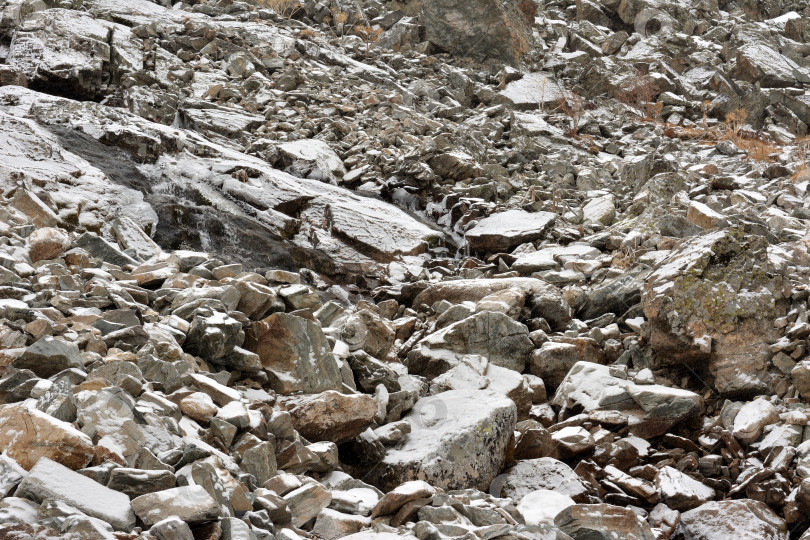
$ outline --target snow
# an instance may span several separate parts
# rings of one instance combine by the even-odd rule
[[[558,513],[566,508],[575,504],[574,500],[568,496],[555,491],[544,489],[539,489],[524,496],[517,505],[517,510],[523,517],[527,525],[553,524],[555,518]]]

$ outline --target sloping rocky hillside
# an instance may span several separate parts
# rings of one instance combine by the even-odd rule
[[[810,233],[810,3],[806,0],[355,0],[154,1],[142,0],[0,0],[0,538],[191,540],[399,539],[646,540],[810,540]]]

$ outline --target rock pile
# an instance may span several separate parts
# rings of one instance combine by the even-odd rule
[[[376,539],[810,539],[810,320],[810,182],[807,134],[810,123],[810,5],[794,0],[698,2],[579,0],[360,2],[230,1],[0,0],[0,537],[163,540]]]

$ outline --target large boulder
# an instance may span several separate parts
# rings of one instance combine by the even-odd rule
[[[632,432],[643,437],[657,436],[667,432],[673,426],[681,422],[695,418],[702,411],[703,403],[701,396],[690,391],[656,384],[637,384],[626,379],[623,372],[611,373],[610,367],[588,362],[578,362],[570,370],[552,398],[551,403],[566,410],[582,411],[586,413],[608,410],[625,412]]]
[[[750,394],[768,391],[770,379],[767,369],[771,354],[768,346],[779,338],[779,332],[772,322],[786,313],[787,301],[784,296],[785,282],[769,259],[766,238],[737,228],[713,232],[686,242],[662,262],[647,279],[642,294],[642,307],[648,320],[644,332],[654,354],[653,365],[689,364],[700,369],[706,364],[714,380],[714,386],[722,394]]]
[[[516,422],[516,407],[512,401],[485,390],[452,390],[441,394],[420,399],[412,412],[403,419],[410,424],[411,430],[401,446],[388,450],[385,457],[369,474],[369,480],[384,491],[388,491],[406,481],[423,480],[434,486],[444,489],[457,489],[472,488],[486,490],[503,465]]]
[[[339,367],[321,327],[317,322],[293,315],[282,313],[275,313],[266,318],[253,324],[247,334],[245,348],[259,355],[262,365],[267,371],[271,378],[270,384],[275,391],[282,394],[289,394],[298,392],[315,393],[341,389],[342,381]]]
[[[40,339],[27,348],[22,355],[13,361],[11,365],[18,369],[27,369],[32,371],[40,377],[47,378],[66,369],[83,367],[83,365],[78,346],[74,343],[60,339],[47,336]]]
[[[422,9],[420,21],[425,26],[426,38],[438,48],[459,56],[478,58],[492,58],[515,65],[523,55],[530,50],[531,30],[534,14],[530,12],[521,11],[521,3],[517,0],[509,0],[502,2],[495,0],[485,0],[473,3],[462,0],[426,0],[421,3]]]
[[[578,502],[586,502],[588,494],[588,490],[577,474],[566,464],[549,456],[535,459],[522,460],[505,472],[491,490],[495,496],[502,496],[509,497],[516,501],[520,500],[525,496],[540,489],[548,489],[571,498]]]
[[[59,420],[39,410],[26,408],[23,404],[5,405],[0,411],[0,449],[27,470],[31,469],[40,459],[48,458],[72,469],[80,469],[86,466],[94,456],[94,447],[91,438],[78,430],[70,423]]]
[[[479,221],[470,229],[466,232],[465,236],[469,245],[472,250],[489,252],[502,251],[507,251],[523,243],[542,239],[556,221],[557,215],[550,212],[541,212],[531,213],[520,210],[508,210],[504,212],[494,214]]]
[[[85,513],[108,523],[117,530],[130,531],[135,525],[135,518],[128,495],[103,486],[91,479],[47,458],[42,457],[23,480],[14,494],[18,497],[25,497],[40,502],[51,499],[65,503]]]
[[[756,500],[745,499],[741,500],[728,500],[708,502],[694,509],[682,513],[675,534],[675,538],[687,538],[693,540],[712,540],[722,538],[733,538],[739,540],[787,540],[789,536],[786,522],[764,503]]]
[[[321,394],[296,398],[286,403],[292,418],[293,424],[298,432],[310,441],[329,441],[340,443],[353,439],[365,430],[373,423],[377,410],[377,401],[371,396],[367,394],[346,395],[333,391],[328,391]]]
[[[528,328],[505,314],[491,311],[482,311],[439,330],[421,341],[419,347],[408,354],[408,365],[411,372],[433,378],[458,364],[461,356],[470,355],[481,355],[492,364],[521,372],[525,369],[527,360],[534,346],[528,335]]]
[[[546,318],[552,326],[563,326],[571,320],[571,308],[565,301],[559,288],[540,279],[525,277],[516,278],[467,279],[444,281],[430,284],[413,299],[414,306],[425,305],[432,306],[436,301],[445,300],[454,304],[465,302],[477,302],[494,293],[511,288],[519,289],[527,294],[526,305],[531,305],[533,316]]]

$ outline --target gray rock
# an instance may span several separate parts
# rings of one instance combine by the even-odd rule
[[[40,377],[47,378],[66,369],[77,368],[83,368],[84,364],[81,359],[78,346],[74,343],[53,337],[47,336],[40,339],[26,349],[24,353],[12,362],[12,367],[31,370]]]
[[[130,531],[135,525],[135,517],[128,496],[108,488],[43,456],[35,465],[17,488],[16,495],[29,498],[40,502],[46,499],[56,499],[77,508],[89,516],[98,518],[120,531]]]

